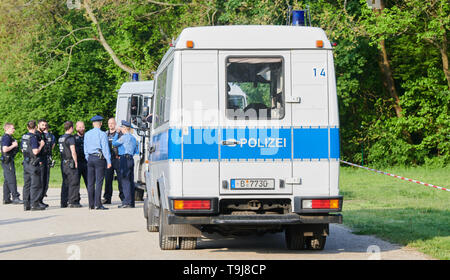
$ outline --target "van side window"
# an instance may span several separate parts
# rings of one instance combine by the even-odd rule
[[[156,93],[155,106],[155,116],[153,120],[155,123],[155,128],[163,124],[169,120],[170,112],[170,100],[172,87],[173,65],[172,61],[157,77]]]
[[[226,116],[231,119],[282,119],[284,116],[284,90],[283,59],[280,57],[228,57],[226,63],[226,106]]]

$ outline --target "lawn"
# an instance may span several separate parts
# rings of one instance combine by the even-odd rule
[[[353,167],[344,167],[340,168],[340,191],[344,198],[343,210],[344,224],[354,229],[356,234],[366,234],[375,235],[385,240],[412,248],[438,259],[450,260],[450,192],[445,191],[405,181],[373,172]],[[440,168],[416,167],[412,168],[389,168],[382,170],[384,171],[443,187],[450,188],[450,167]]]

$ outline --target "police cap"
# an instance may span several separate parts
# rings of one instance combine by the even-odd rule
[[[103,119],[103,117],[98,115],[95,116],[91,118],[91,122],[102,121]]]
[[[128,127],[132,127],[131,126],[130,122],[128,122],[124,120],[121,121],[122,126]]]

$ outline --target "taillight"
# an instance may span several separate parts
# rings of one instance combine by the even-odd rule
[[[174,210],[210,210],[211,208],[211,201],[209,200],[174,200],[173,203]]]
[[[339,209],[339,200],[337,199],[313,199],[309,200],[303,200],[302,203],[302,208],[305,209]]]

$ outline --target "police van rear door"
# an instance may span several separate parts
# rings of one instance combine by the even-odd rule
[[[294,195],[305,196],[324,196],[329,195],[330,140],[333,136],[330,134],[329,121],[329,104],[328,79],[331,74],[332,65],[328,66],[327,50],[291,50],[292,68],[292,92],[294,96],[300,98],[300,102],[291,102],[292,108],[293,134],[293,141],[295,144],[293,150],[293,176],[301,178],[301,187],[294,190]]]
[[[281,194],[292,194],[292,176],[291,99],[290,51],[219,51],[219,103],[220,135],[219,139],[220,169],[220,194],[238,195]]]

